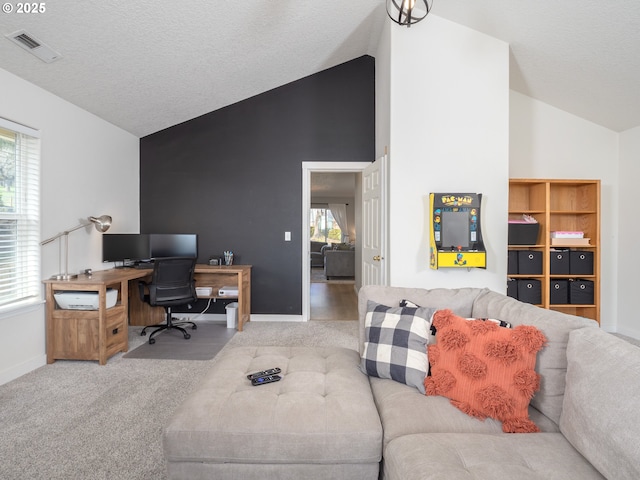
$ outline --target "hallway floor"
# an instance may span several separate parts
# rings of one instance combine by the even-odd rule
[[[353,282],[349,283],[311,283],[310,296],[310,320],[358,320],[357,299]]]

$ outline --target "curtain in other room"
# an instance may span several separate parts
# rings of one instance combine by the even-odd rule
[[[346,208],[346,205],[342,204],[329,204],[328,206],[342,233],[341,241],[344,242],[348,241],[349,232]]]

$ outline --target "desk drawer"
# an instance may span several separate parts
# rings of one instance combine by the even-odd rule
[[[127,337],[128,333],[127,329],[123,326],[111,329],[108,329],[106,333],[106,342],[107,350],[109,350],[113,347],[121,347],[124,343]]]
[[[107,349],[109,349],[114,346],[122,346],[127,339],[128,332],[127,323],[127,317],[124,311],[112,310],[107,311],[107,316],[105,330],[106,343]]]

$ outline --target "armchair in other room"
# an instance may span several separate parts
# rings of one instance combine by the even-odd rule
[[[154,262],[154,268],[151,282],[139,281],[139,292],[141,300],[151,305],[164,307],[166,316],[166,322],[162,324],[147,326],[142,330],[141,335],[145,337],[147,329],[156,329],[149,335],[149,344],[154,344],[156,340],[154,336],[161,331],[175,329],[181,332],[186,340],[192,336],[181,326],[190,324],[194,331],[198,325],[189,321],[174,322],[172,315],[172,307],[193,304],[197,299],[194,277],[196,258],[178,257],[167,257],[165,258],[157,258]]]
[[[311,262],[311,267],[323,267],[324,263],[323,247],[329,245],[323,242],[314,241],[310,241],[311,246],[310,250]]]

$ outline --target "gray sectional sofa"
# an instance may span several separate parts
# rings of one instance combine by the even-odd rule
[[[337,277],[354,277],[355,273],[355,249],[331,250],[329,249],[324,251],[324,272],[327,280]]]
[[[528,414],[542,432],[524,434],[502,433],[500,422],[490,419],[480,421],[455,409],[445,397],[421,395],[413,388],[388,379],[369,378],[383,427],[383,478],[389,480],[474,478],[479,479],[635,479],[640,478],[640,416],[636,413],[640,400],[640,349],[599,329],[593,321],[539,308],[488,290],[472,289],[411,289],[373,286],[360,289],[361,345],[365,338],[363,318],[368,300],[394,306],[405,298],[419,305],[451,309],[462,317],[501,319],[515,325],[526,324],[538,327],[547,337],[547,346],[538,354],[536,370],[541,376],[541,386],[531,402]]]
[[[241,478],[246,479],[381,479],[390,480],[433,479],[640,479],[640,415],[636,412],[640,397],[640,349],[597,328],[593,321],[535,307],[485,289],[421,289],[369,286],[359,290],[360,352],[341,348],[243,347],[226,350],[199,387],[177,411],[163,433],[169,479]],[[453,407],[446,397],[422,395],[416,388],[393,380],[366,376],[359,368],[366,338],[365,319],[368,301],[396,307],[402,299],[423,306],[451,310],[461,317],[501,319],[515,325],[530,324],[543,331],[548,343],[537,355],[536,371],[541,375],[540,388],[531,401],[528,416],[540,428],[540,433],[503,433],[499,420],[478,420]],[[283,380],[257,388],[249,386],[245,374],[277,365],[282,368]]]

